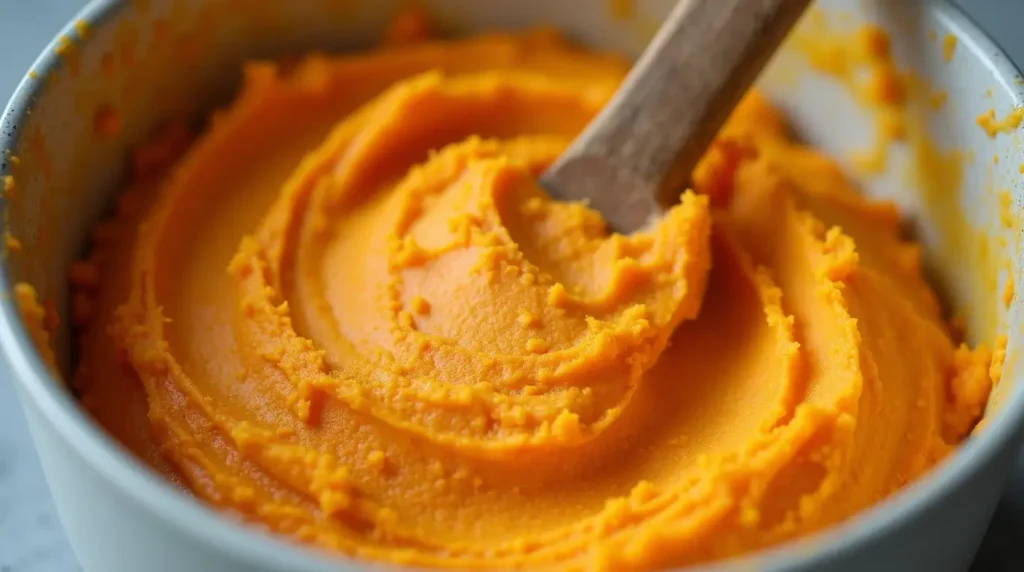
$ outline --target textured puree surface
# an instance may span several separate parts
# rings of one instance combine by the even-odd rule
[[[134,151],[131,178],[112,219],[97,226],[88,258],[70,269],[80,360],[72,381],[84,405],[108,431],[183,489],[246,522],[355,557],[435,567],[646,568],[703,562],[777,543],[845,519],[912,481],[951,451],[979,420],[991,386],[991,351],[958,346],[919,270],[919,247],[902,240],[895,206],[863,199],[833,161],[790,139],[783,119],[757,92],[747,95],[693,174],[693,186],[656,226],[630,236],[608,235],[599,215],[582,205],[551,202],[533,181],[611,95],[629,65],[618,57],[581,51],[550,31],[423,42],[397,28],[388,47],[361,55],[308,57],[294,64],[248,63],[241,93],[195,140],[182,128],[168,127]],[[47,345],[47,321],[29,286],[16,291],[37,343]]]

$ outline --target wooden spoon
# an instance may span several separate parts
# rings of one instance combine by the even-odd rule
[[[679,191],[722,124],[805,9],[811,0],[679,0],[609,103],[540,179],[550,196],[563,201],[586,201],[603,215],[614,232],[628,233],[643,227],[661,214],[664,190]]]

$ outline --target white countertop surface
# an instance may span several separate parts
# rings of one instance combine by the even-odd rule
[[[64,536],[12,387],[3,367],[0,371],[0,572],[77,572],[79,568]],[[33,60],[60,28],[85,4],[84,0],[0,0],[0,100],[6,101]],[[1024,454],[1017,463],[1018,469],[995,517],[972,572],[1024,571]],[[957,0],[1004,48],[1020,67],[1024,68],[1024,33],[1020,30],[1024,19],[1024,0]]]

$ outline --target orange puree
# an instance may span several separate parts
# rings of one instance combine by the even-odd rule
[[[950,452],[980,418],[990,387],[991,351],[958,348],[919,269],[918,247],[901,239],[896,207],[862,198],[833,161],[789,139],[783,119],[757,92],[745,98],[694,174],[694,186],[654,227],[630,236],[609,235],[599,214],[582,205],[551,202],[534,180],[608,99],[628,68],[622,59],[580,51],[549,32],[401,44],[356,56],[312,56],[291,65],[249,64],[241,94],[193,144],[181,129],[170,128],[134,153],[132,182],[111,220],[98,227],[90,257],[72,269],[80,361],[73,380],[85,406],[119,440],[184,489],[243,521],[357,558],[434,567],[589,569],[650,568],[714,560],[804,535],[851,516],[914,480]]]

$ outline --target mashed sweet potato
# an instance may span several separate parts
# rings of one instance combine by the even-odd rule
[[[550,200],[534,180],[610,97],[629,65],[616,57],[584,52],[547,32],[408,43],[358,55],[308,57],[293,65],[249,64],[240,96],[192,143],[182,129],[168,129],[135,152],[132,179],[112,219],[98,227],[90,257],[71,268],[80,360],[72,380],[86,407],[115,437],[184,489],[240,519],[352,557],[422,566],[567,569],[642,568],[698,563],[752,550],[818,530],[866,508],[926,472],[972,430],[988,397],[990,351],[957,346],[920,271],[918,246],[901,238],[896,207],[862,198],[833,161],[789,138],[783,119],[757,92],[746,96],[693,175],[693,186],[656,226],[631,236],[610,235],[596,211]],[[27,321],[43,323],[29,293],[22,297]]]

